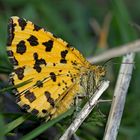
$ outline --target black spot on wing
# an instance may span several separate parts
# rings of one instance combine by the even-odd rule
[[[37,46],[39,44],[38,41],[38,40],[35,36],[31,35],[27,40],[30,44],[32,46]]]
[[[43,82],[40,80],[38,80],[35,85],[40,88],[43,87]]]
[[[38,54],[36,52],[33,54],[34,60],[38,60]]]
[[[60,62],[61,63],[65,64],[66,62],[67,64],[67,60],[63,59],[61,59]]]
[[[39,73],[40,73],[42,69],[41,68],[39,64],[37,63],[35,63],[33,68]]]
[[[46,42],[43,42],[42,45],[44,45],[46,47],[45,50],[46,52],[50,52],[52,50],[53,46],[53,42],[54,41],[50,40]]]
[[[42,113],[46,114],[47,112],[47,110],[46,109],[42,109]]]
[[[35,53],[33,55],[35,61],[34,66],[33,68],[39,73],[40,73],[42,69],[41,66],[41,65],[45,64],[43,65],[47,65],[46,61],[43,59],[42,58],[38,59],[38,55],[39,54]]]
[[[28,23],[24,20],[26,19],[20,18],[18,20],[19,25],[21,28],[21,30],[24,30],[27,24]]]
[[[33,68],[39,73],[41,72],[41,68],[40,65],[35,64]]]
[[[18,96],[16,99],[16,103],[20,102],[21,100],[22,99]]]
[[[68,50],[63,50],[65,51],[61,51],[61,56],[60,63],[67,63],[67,60],[65,59],[68,52]]]
[[[10,63],[16,66],[18,66],[18,62],[15,57],[11,57],[13,58],[9,58]]]
[[[63,83],[66,85],[67,85],[67,81],[66,83],[63,79],[62,82]]]
[[[71,82],[74,82],[74,80],[75,79],[71,78]]]
[[[44,92],[46,93],[44,93],[46,97],[48,102],[50,103],[50,105],[54,107],[55,106],[53,98],[51,98],[51,96],[50,92],[46,91]]]
[[[33,92],[30,92],[29,90],[25,92],[24,96],[27,100],[28,98],[28,100],[31,104],[35,99],[36,101],[36,98]]]
[[[17,89],[18,88],[14,88],[13,87],[12,92],[16,95],[19,93]]]
[[[8,56],[13,56],[13,51],[12,50],[8,50],[7,52]]]
[[[54,72],[52,72],[51,71],[50,76],[54,83],[56,80],[56,76]]]
[[[10,78],[8,82],[10,86],[11,85],[14,85],[14,79],[12,78]]]
[[[67,44],[66,47],[70,48],[71,45]]]
[[[24,78],[24,71],[25,67],[20,67],[16,69],[15,68],[15,73],[20,81],[21,80]]]
[[[16,52],[22,55],[22,54],[26,52],[26,48],[25,41],[21,40],[17,45]]]
[[[36,115],[40,112],[36,109],[33,109],[31,112],[31,114]]]
[[[41,28],[42,30],[42,28],[38,26],[35,24],[34,23],[34,27],[33,31],[39,31]]]
[[[78,65],[76,61],[76,60],[72,61],[71,60],[72,65],[78,66],[76,65]]]
[[[30,108],[30,106],[26,104],[24,104],[21,108],[25,110],[29,110]]]
[[[10,18],[8,26],[8,33],[7,46],[11,46],[13,39],[15,34],[14,34],[16,23],[13,23],[13,19],[11,18]]]
[[[63,50],[65,51],[61,51],[61,56],[64,60],[68,52],[68,50]]]

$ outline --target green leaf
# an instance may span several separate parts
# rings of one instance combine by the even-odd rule
[[[6,125],[5,130],[5,134],[8,133],[20,125],[26,120],[27,120],[27,118],[31,115],[24,115],[20,117]]]
[[[0,115],[0,140],[5,140],[4,135],[6,134],[4,132],[5,128],[3,120],[3,117],[1,113]]]

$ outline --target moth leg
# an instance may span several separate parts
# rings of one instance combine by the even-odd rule
[[[82,100],[86,98],[87,95],[85,94],[78,94],[74,99],[74,104],[75,108],[74,109],[73,120],[75,118],[82,108],[81,109],[82,101]]]

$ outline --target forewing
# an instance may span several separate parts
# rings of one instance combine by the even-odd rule
[[[57,38],[52,34],[44,29],[39,27],[31,22],[21,18],[16,17],[12,17],[9,22],[8,33],[9,36],[7,46],[9,58],[14,66],[14,71],[11,76],[12,84],[17,85],[26,81],[31,80],[32,81],[21,87],[17,88],[18,104],[29,112],[36,114],[41,117],[46,115],[48,110],[55,106],[55,102],[59,97],[59,96],[63,97],[63,94],[70,90],[78,79],[80,74],[80,68],[84,66],[88,68],[89,64],[79,52],[75,49],[70,47],[68,43],[59,38]]]

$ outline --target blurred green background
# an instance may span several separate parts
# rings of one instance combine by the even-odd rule
[[[108,49],[120,45],[133,41],[139,38],[139,31],[132,25],[140,23],[140,0],[80,0],[38,0],[0,0],[0,81],[0,85],[2,90],[6,85],[3,74],[8,74],[13,70],[10,64],[6,53],[6,49],[7,29],[8,19],[12,16],[17,16],[25,18],[40,26],[45,28],[68,42],[74,46],[82,52],[86,56],[84,57],[93,56],[99,54]],[[140,92],[139,88],[140,82],[140,54],[137,54],[135,60],[135,67],[132,78],[127,97],[124,112],[119,131],[118,140],[140,140]],[[0,140],[5,139],[4,136],[5,134],[4,129],[8,128],[9,132],[7,133],[8,139],[18,139],[27,134],[35,128],[39,126],[39,124],[33,124],[34,127],[30,126],[30,130],[24,133],[20,130],[24,130],[27,126],[25,122],[19,126],[18,125],[14,131],[15,126],[13,126],[14,121],[18,119],[19,116],[15,116],[10,112],[5,112],[8,114],[2,113],[0,115]],[[97,117],[96,124],[93,119],[90,124],[88,122],[83,124],[79,130],[78,129],[77,135],[83,140],[102,139],[105,123],[104,119],[100,122],[99,118],[95,115]],[[112,63],[114,62],[121,63],[121,57],[112,60],[114,61],[109,63],[108,62],[107,73],[107,77],[111,82],[110,86],[106,94],[108,100],[112,97],[117,76],[120,65],[115,65]],[[55,124],[55,128],[51,128],[49,132],[57,133],[65,131],[65,124],[62,125],[61,128],[59,123]],[[104,114],[108,114],[109,109],[109,105],[102,104],[101,108]],[[46,136],[39,136],[35,139],[57,139],[57,137],[45,135]],[[4,97],[2,96],[2,101],[0,97],[0,107],[3,103],[3,100],[9,103],[8,101],[3,99]],[[5,108],[4,104],[2,108]],[[3,120],[6,120],[5,124]]]

